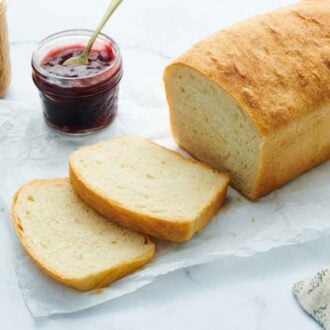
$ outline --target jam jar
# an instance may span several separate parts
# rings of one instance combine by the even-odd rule
[[[3,97],[6,93],[9,86],[11,75],[9,48],[8,35],[6,15],[7,5],[7,0],[0,0],[0,97]]]
[[[122,75],[122,60],[119,48],[115,41],[104,34],[99,35],[89,54],[89,63],[85,65],[63,65],[66,59],[81,54],[93,32],[88,30],[67,30],[50,36],[41,42],[32,57],[32,78],[39,91],[41,99],[44,117],[48,125],[57,130],[71,134],[86,134],[98,131],[108,126],[113,120],[117,112],[119,85]]]

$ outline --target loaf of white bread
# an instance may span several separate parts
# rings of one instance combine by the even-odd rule
[[[155,247],[148,237],[118,226],[110,222],[87,205],[73,192],[68,178],[62,179],[33,180],[22,186],[15,195],[12,202],[12,216],[17,234],[22,244],[32,259],[45,274],[64,284],[83,291],[104,287],[115,280],[124,276],[134,271],[153,258]]]
[[[307,0],[284,8],[243,21],[219,32],[198,43],[168,66],[165,71],[164,78],[170,113],[172,132],[178,144],[196,158],[220,170],[229,171],[231,178],[231,184],[249,198],[253,200],[274,190],[314,166],[330,158],[330,0]]]
[[[140,137],[125,136],[81,148],[74,152],[70,159],[70,177],[72,186],[76,193],[89,205],[115,223],[142,233],[148,234],[161,239],[176,241],[182,241],[190,239],[194,234],[205,226],[222,205],[227,190],[229,177],[199,162],[185,158],[179,154]]]

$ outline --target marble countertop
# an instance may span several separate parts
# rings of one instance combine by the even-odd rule
[[[207,329],[238,330],[319,329],[318,325],[302,311],[292,295],[291,288],[295,282],[317,271],[329,263],[330,239],[324,238],[313,242],[278,249],[249,258],[240,258],[224,260],[171,273],[134,293],[82,312],[37,319],[33,319],[26,308],[16,282],[14,271],[5,253],[0,253],[0,329],[82,329],[141,329],[145,330],[162,329]],[[163,67],[173,58],[201,38],[218,29],[241,19],[293,2],[288,0],[233,0],[229,2],[214,0],[168,0],[164,1],[146,0],[135,1],[126,0],[105,31],[118,41],[124,54],[125,70],[121,95],[137,102],[154,102],[146,95],[138,95],[132,86],[152,78],[161,81]],[[38,103],[38,93],[32,82],[30,62],[32,52],[38,41],[52,33],[69,28],[93,28],[109,0],[88,1],[10,0],[8,12],[13,70],[13,79],[7,99],[11,100]],[[0,242],[0,251],[6,251],[6,247]]]

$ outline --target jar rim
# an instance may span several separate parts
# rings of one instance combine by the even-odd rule
[[[52,34],[43,39],[39,42],[37,47],[32,54],[32,58],[31,62],[33,69],[43,76],[51,78],[58,80],[67,81],[75,81],[79,80],[90,79],[102,75],[107,72],[111,70],[115,67],[121,64],[121,59],[120,50],[118,45],[114,39],[103,33],[99,33],[99,34],[96,40],[99,40],[108,42],[112,45],[115,55],[114,61],[108,67],[101,71],[89,76],[83,77],[63,77],[49,72],[42,67],[37,59],[37,56],[40,50],[49,43],[53,41],[62,37],[71,36],[91,36],[94,31],[87,29],[69,29],[58,32]]]

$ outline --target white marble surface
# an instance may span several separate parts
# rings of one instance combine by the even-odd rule
[[[247,259],[234,259],[191,268],[164,276],[152,284],[130,295],[88,310],[73,314],[35,320],[29,315],[18,289],[10,258],[9,247],[0,242],[0,329],[145,329],[212,329],[232,330],[319,329],[318,325],[301,310],[292,295],[291,290],[293,283],[315,272],[329,263],[330,238],[324,238],[307,244],[278,249]],[[138,1],[126,0],[113,21],[105,30],[119,42],[124,56],[125,74],[122,84],[121,98],[154,105],[155,100],[148,98],[148,90],[142,96],[133,88],[136,83],[149,87],[148,81],[158,79],[160,87],[163,67],[174,57],[196,41],[219,28],[251,15],[263,12],[292,1],[234,0],[228,2],[216,0],[142,0]],[[38,103],[37,92],[31,81],[30,57],[37,41],[51,33],[70,28],[93,28],[108,0],[93,1],[93,9],[90,1],[10,0],[9,15],[13,77],[7,99]],[[6,225],[0,223],[1,235],[8,235]],[[165,100],[159,100],[163,105]]]

